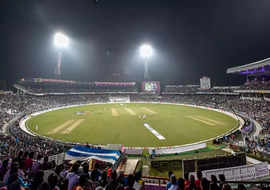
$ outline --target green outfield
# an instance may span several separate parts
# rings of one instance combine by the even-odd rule
[[[67,108],[49,112],[33,117],[26,122],[27,127],[32,131],[41,135],[65,141],[86,143],[93,144],[122,144],[126,146],[148,147],[151,146],[168,146],[188,144],[208,139],[222,134],[238,126],[238,121],[224,114],[217,112],[193,107],[167,104],[153,104],[147,103],[143,104],[139,103],[123,104],[99,104]]]

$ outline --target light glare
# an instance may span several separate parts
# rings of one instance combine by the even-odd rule
[[[69,40],[67,36],[61,33],[56,33],[54,37],[54,42],[55,46],[60,48],[64,48],[68,47],[69,43]]]
[[[148,58],[152,56],[153,52],[153,50],[151,46],[152,45],[147,44],[143,44],[140,48],[140,56],[144,58]]]

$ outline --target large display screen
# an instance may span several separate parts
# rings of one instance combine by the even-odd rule
[[[211,81],[209,77],[204,77],[200,78],[200,88],[203,89],[210,89],[211,87]]]
[[[142,84],[142,91],[147,92],[154,92],[159,93],[160,91],[160,82],[156,81],[144,81]]]

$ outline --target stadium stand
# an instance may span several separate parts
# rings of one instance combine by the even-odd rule
[[[182,94],[189,93],[193,93],[197,92],[200,86],[198,85],[165,85],[164,92],[162,93],[168,93],[166,94],[174,93],[172,94],[178,93]]]
[[[242,86],[241,87],[241,91],[238,92],[257,92],[253,90],[269,90],[270,88],[269,72],[270,70],[270,58],[268,58],[263,60],[248,64],[236,67],[228,68],[227,70],[227,74],[236,74],[245,75],[247,80],[246,79],[246,83]]]
[[[248,93],[238,92],[239,89],[248,89],[245,87],[214,87],[206,91],[201,91],[198,86],[183,86],[179,85],[171,86],[166,86],[161,94],[144,94],[138,93],[138,87],[136,83],[130,82],[100,82],[86,83],[70,81],[64,81],[45,79],[32,79],[28,80],[21,80],[16,83],[17,94],[11,93],[0,93],[0,126],[2,132],[0,138],[0,158],[1,162],[0,167],[0,189],[10,189],[17,185],[30,189],[39,189],[43,186],[44,189],[65,189],[72,190],[73,186],[77,187],[81,186],[85,189],[143,189],[166,189],[166,185],[173,186],[178,184],[179,188],[190,189],[196,189],[196,183],[198,189],[206,189],[210,186],[218,189],[241,186],[238,182],[231,182],[218,181],[214,177],[211,179],[201,178],[201,183],[196,182],[193,175],[185,179],[179,178],[177,184],[175,177],[163,178],[145,176],[141,176],[141,172],[124,176],[122,172],[117,174],[114,170],[115,166],[104,164],[98,162],[89,166],[87,162],[79,161],[74,163],[66,162],[62,162],[59,166],[53,158],[68,150],[73,147],[73,144],[65,143],[39,137],[34,137],[23,132],[19,126],[19,122],[22,117],[31,113],[48,109],[69,105],[82,104],[100,102],[109,102],[115,96],[116,100],[120,97],[128,97],[130,102],[158,102],[181,103],[204,106],[226,110],[240,115],[245,121],[245,125],[241,130],[213,141],[218,144],[223,143],[232,146],[237,146],[241,148],[246,152],[250,152],[254,154],[261,153],[268,156],[270,151],[270,123],[269,119],[270,107],[269,95],[265,93]],[[126,150],[122,153],[138,155],[141,155],[144,151],[135,149]],[[265,182],[253,182],[262,189],[267,189],[269,183]],[[254,135],[257,129],[254,120],[259,123],[262,128],[256,135]],[[258,86],[250,86],[251,89],[267,89],[266,87]],[[247,145],[245,148],[238,143],[244,139]],[[86,144],[93,148],[99,149],[102,148]],[[127,93],[129,96],[121,96],[122,93]],[[245,182],[247,184],[252,187],[252,182]],[[83,94],[86,92],[93,92],[89,94]],[[91,168],[90,172],[87,170]]]
[[[15,87],[20,90],[30,94],[32,93],[37,94],[58,94],[73,93],[77,94],[78,93],[136,93],[137,91],[137,86],[135,82],[82,82],[62,80],[51,79],[35,78],[33,79],[29,79],[27,80],[23,79],[19,81],[15,84]]]

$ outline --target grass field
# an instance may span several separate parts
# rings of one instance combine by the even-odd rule
[[[97,144],[122,144],[126,146],[138,146],[142,147],[157,146],[168,146],[192,143],[204,140],[217,136],[226,132],[233,128],[237,127],[238,121],[224,114],[217,112],[193,107],[164,104],[135,104],[99,104],[68,108],[49,112],[33,117],[26,123],[27,127],[34,132],[46,136],[64,141]],[[162,140],[157,137],[156,133],[165,138]],[[150,129],[145,126],[146,123]]]

